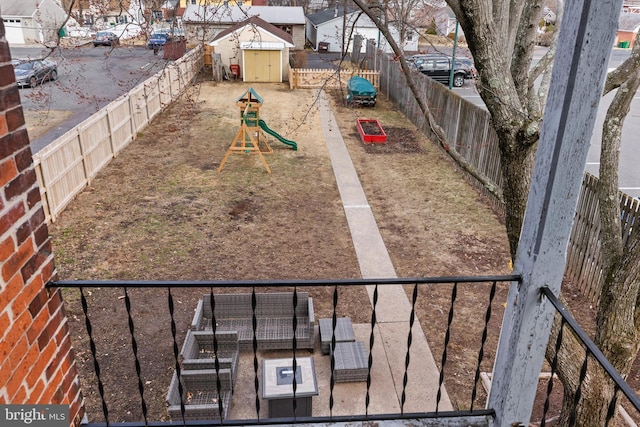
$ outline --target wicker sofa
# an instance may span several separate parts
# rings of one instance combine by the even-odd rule
[[[259,350],[280,349],[293,349],[293,292],[276,292],[274,293],[257,293],[255,311],[257,326],[255,333]],[[216,327],[216,331],[237,331],[240,350],[251,350],[253,346],[253,324],[252,293],[244,293],[240,294],[214,294]],[[296,331],[296,348],[313,349],[315,339],[313,301],[307,292],[297,292],[297,303],[296,310],[297,326]],[[199,302],[190,328],[195,331],[211,330],[212,315],[210,295],[205,295]]]
[[[182,399],[185,409],[184,420],[204,420],[227,419],[231,403],[232,389],[232,378],[230,369],[222,369],[218,371],[219,377],[215,376],[217,371],[210,369],[204,370],[182,370],[181,375],[183,390]],[[166,398],[168,414],[173,421],[182,421],[181,406],[181,400],[178,385],[178,377],[175,371]],[[221,393],[217,393],[217,377],[221,380]],[[223,403],[221,412],[219,404],[220,399]]]
[[[214,344],[214,334],[210,331],[195,331],[189,330],[186,335],[180,355],[182,370],[194,370],[215,369]],[[231,385],[235,384],[235,380],[238,368],[239,358],[238,333],[234,331],[217,331],[215,335],[217,343],[218,369],[230,369],[232,376]]]

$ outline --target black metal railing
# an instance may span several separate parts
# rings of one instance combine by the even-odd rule
[[[518,275],[503,276],[313,281],[215,281],[207,282],[111,281],[59,281],[47,283],[48,288],[64,288],[65,302],[83,384],[82,388],[91,420],[88,426],[239,425],[334,423],[361,421],[391,421],[405,419],[447,420],[466,425],[488,426],[494,414],[493,409],[483,409],[486,396],[479,384],[487,350],[494,351],[495,341],[490,344],[490,322],[500,322],[493,315],[497,292],[505,292],[509,283],[521,280]],[[293,379],[293,417],[273,418],[261,415],[259,360],[265,356],[257,341],[257,289],[272,292],[288,291],[292,293],[292,342],[289,350],[295,367],[299,351],[296,330],[298,326],[297,311],[299,291],[317,296],[317,305],[323,307],[320,314],[331,319],[331,348],[335,348],[338,317],[353,316],[368,328],[368,353],[366,382],[364,410],[351,407],[348,415],[335,415],[336,403],[334,394],[338,385],[334,378],[335,358],[331,353],[329,371],[328,408],[319,410],[320,416],[297,416],[296,378]],[[167,388],[167,378],[173,369],[177,377],[181,376],[180,344],[182,332],[189,328],[192,308],[187,301],[207,295],[209,299],[215,363],[215,389],[220,397],[222,387],[218,354],[216,307],[217,296],[231,291],[251,293],[252,363],[252,372],[244,386],[248,390],[252,388],[255,416],[239,419],[220,416],[212,419],[189,420],[186,416],[187,392],[178,380],[180,416],[168,423],[163,404],[158,405],[158,386],[163,397]],[[372,395],[375,331],[378,326],[379,287],[403,285],[411,306],[407,321],[401,391],[398,395],[400,412],[372,413],[370,404]],[[588,367],[596,361],[615,386],[606,416],[607,426],[619,412],[630,421],[640,418],[640,399],[604,356],[556,297],[546,287],[540,290],[561,316],[561,325],[552,345],[559,351],[568,331],[583,345],[584,355],[574,399],[578,402],[585,383],[588,379]],[[429,344],[440,352],[433,357],[438,361],[436,400],[419,411],[405,412],[406,401],[423,396],[409,396],[408,386],[412,381],[410,371],[411,361],[425,356],[415,352],[414,329],[421,304],[434,304],[435,289],[441,298],[436,308],[442,312],[442,324],[429,326],[429,331],[444,330],[440,344],[429,336]],[[474,307],[483,317],[481,330],[463,329],[466,335],[479,336],[476,349],[463,348],[476,354],[474,371],[465,386],[471,398],[467,401],[457,399],[454,406],[466,410],[442,410],[440,406],[445,388],[451,380],[449,356],[454,356],[460,332],[452,326],[462,317],[459,292],[468,297],[470,288],[474,299],[482,294],[487,305]],[[369,312],[361,306],[342,308],[344,290],[368,285],[373,289]],[[551,371],[543,398],[542,415],[536,423],[543,426],[559,417],[550,410],[558,359],[549,360]],[[145,329],[138,326],[156,322],[160,331],[165,321],[170,333],[168,339],[156,341],[142,336]],[[135,414],[123,412],[122,401],[136,401],[137,394],[139,407]],[[155,360],[148,355],[163,353],[157,344],[163,342],[170,357]],[[149,377],[149,365],[161,365],[162,378]],[[223,399],[217,399],[219,414],[223,414]],[[73,307],[77,299],[81,310]],[[448,292],[448,299],[441,299]],[[149,298],[155,294],[159,299]]]
[[[549,416],[550,398],[555,382],[559,382],[555,377],[558,367],[558,356],[566,335],[572,334],[582,346],[584,354],[580,367],[577,384],[573,397],[574,409],[565,415],[568,419],[570,425],[577,425],[575,409],[580,401],[583,390],[589,380],[588,375],[589,369],[595,362],[613,384],[614,390],[608,403],[604,423],[605,427],[611,424],[619,411],[621,419],[629,425],[635,425],[640,419],[640,399],[631,386],[627,383],[571,315],[569,311],[547,287],[541,289],[541,292],[555,308],[557,312],[561,317],[560,325],[554,341],[549,343],[554,347],[554,355],[550,362],[550,375],[547,386],[542,416],[538,424],[546,427],[548,419],[554,420],[559,417]],[[592,369],[591,374],[595,374]],[[592,414],[596,413],[595,409]]]
[[[505,293],[509,283],[520,280],[519,275],[502,276],[302,281],[222,281],[200,282],[174,281],[57,281],[46,284],[50,288],[65,288],[65,308],[70,315],[70,324],[82,380],[82,388],[89,414],[90,426],[115,425],[169,425],[163,404],[156,403],[159,387],[164,397],[171,372],[181,377],[180,343],[182,332],[189,328],[194,306],[188,302],[206,294],[210,296],[211,312],[216,313],[216,295],[232,292],[250,292],[252,296],[253,362],[254,418],[238,419],[219,417],[215,419],[194,421],[185,416],[188,398],[180,380],[178,384],[181,416],[171,421],[180,425],[237,425],[291,423],[313,423],[392,420],[421,418],[432,419],[445,418],[463,420],[468,425],[486,425],[494,413],[480,401],[480,373],[491,362],[485,360],[489,337],[488,328],[494,310],[496,290],[501,287]],[[338,385],[334,379],[335,359],[331,352],[329,373],[328,408],[314,410],[322,416],[296,416],[296,381],[294,376],[293,416],[278,419],[261,416],[259,361],[263,356],[256,342],[256,289],[266,292],[287,290],[293,293],[293,313],[296,313],[297,294],[302,290],[316,296],[313,303],[322,310],[319,315],[332,319],[331,349],[335,347],[336,319],[343,316],[369,320],[362,321],[368,328],[369,343],[364,409],[348,408],[348,415],[336,415],[338,406],[334,398]],[[402,384],[399,400],[400,413],[374,413],[371,403],[374,392],[372,371],[375,367],[374,344],[378,322],[379,289],[386,286],[404,286],[412,309],[407,317]],[[423,399],[422,393],[411,396],[408,387],[412,381],[409,367],[426,355],[415,354],[414,331],[419,305],[432,304],[436,291],[440,296],[450,294],[448,303],[441,302],[443,341],[434,346],[430,336],[428,341],[432,348],[438,348],[439,357],[434,350],[434,358],[438,363],[436,400],[419,411],[406,412],[407,401]],[[466,334],[475,335],[477,348],[464,348],[464,352],[476,354],[474,372],[462,387],[466,389],[467,401],[456,401],[454,406],[465,410],[443,410],[443,398],[450,375],[450,360],[461,347],[457,342],[461,329],[452,327],[457,320]],[[458,293],[470,291],[484,297],[484,306],[475,301],[474,308],[483,326],[476,331],[467,330],[467,319],[456,311],[459,300]],[[357,313],[342,308],[341,293],[355,287],[369,286],[373,289],[372,301],[355,307]],[[170,338],[156,341],[142,332],[150,323],[162,331],[170,328]],[[298,322],[294,315],[292,344],[286,352],[293,356],[294,366],[301,349],[297,349],[296,332]],[[136,402],[136,409],[123,412],[122,401]],[[160,300],[153,297],[166,292],[166,306],[160,308]],[[163,378],[155,378],[147,372],[164,372]],[[220,377],[216,375],[215,389],[221,393]],[[78,298],[81,304],[81,312],[73,305]],[[217,321],[214,314],[211,325],[215,332]],[[218,345],[214,337],[214,353]],[[217,399],[218,406],[222,406],[222,399]]]

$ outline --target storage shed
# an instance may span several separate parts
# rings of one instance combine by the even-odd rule
[[[289,34],[255,16],[252,17],[225,30],[218,34],[209,44],[214,47],[215,53],[220,54],[223,64],[230,69],[232,65],[240,65],[240,77],[246,82],[282,82],[288,80],[289,64],[289,49],[293,47],[293,40]]]

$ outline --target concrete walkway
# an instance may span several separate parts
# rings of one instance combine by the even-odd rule
[[[368,202],[332,111],[326,94],[323,90],[317,98],[321,124],[326,142],[361,272],[362,278],[397,278],[396,273]],[[374,345],[374,355],[381,354],[387,361],[376,361],[389,365],[397,401],[401,400],[411,305],[401,285],[391,286],[378,286],[378,301],[376,307],[377,330],[379,338]],[[404,412],[422,412],[435,410],[439,372],[419,322],[414,322],[411,358],[408,373],[407,396],[420,396],[420,399],[406,399]],[[443,390],[438,410],[453,410],[447,393]],[[367,286],[367,290],[373,304],[374,286]]]
[[[380,285],[378,289],[378,301],[376,307],[377,322],[373,332],[372,364],[370,390],[364,381],[336,384],[332,392],[330,385],[331,369],[329,356],[322,354],[318,338],[314,352],[300,351],[298,357],[313,356],[319,394],[313,398],[313,416],[343,415],[378,414],[425,412],[435,411],[439,372],[422,329],[417,321],[413,326],[410,364],[407,371],[406,402],[401,406],[409,321],[411,305],[401,285]],[[320,93],[317,103],[322,127],[363,279],[395,278],[396,274],[392,263],[328,101],[324,93]],[[255,408],[255,392],[253,352],[240,353],[238,374],[229,418],[238,420],[268,417],[267,402],[263,401],[258,415]],[[368,352],[371,333],[371,324],[353,324],[356,341],[364,342]],[[260,351],[259,358],[282,358],[291,356],[291,350]],[[448,411],[453,409],[447,393],[443,388],[438,411]],[[375,286],[368,286],[367,290],[371,300]],[[330,413],[330,395],[333,399],[334,405]]]

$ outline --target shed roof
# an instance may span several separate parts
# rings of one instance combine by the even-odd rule
[[[258,16],[263,20],[271,24],[290,25],[305,25],[305,20],[303,8],[298,6],[250,6],[246,7],[242,6],[214,6],[188,5],[183,17],[183,21],[200,23],[205,22],[227,24],[231,24],[241,22],[252,16]]]
[[[623,31],[630,31],[637,32],[640,27],[640,13],[622,13],[619,19],[618,30]]]
[[[253,16],[226,29],[217,34],[210,43],[213,45],[233,33],[247,26],[254,26],[260,28],[276,37],[280,39],[291,47],[293,47],[294,43],[291,35],[269,23],[257,16]]]

